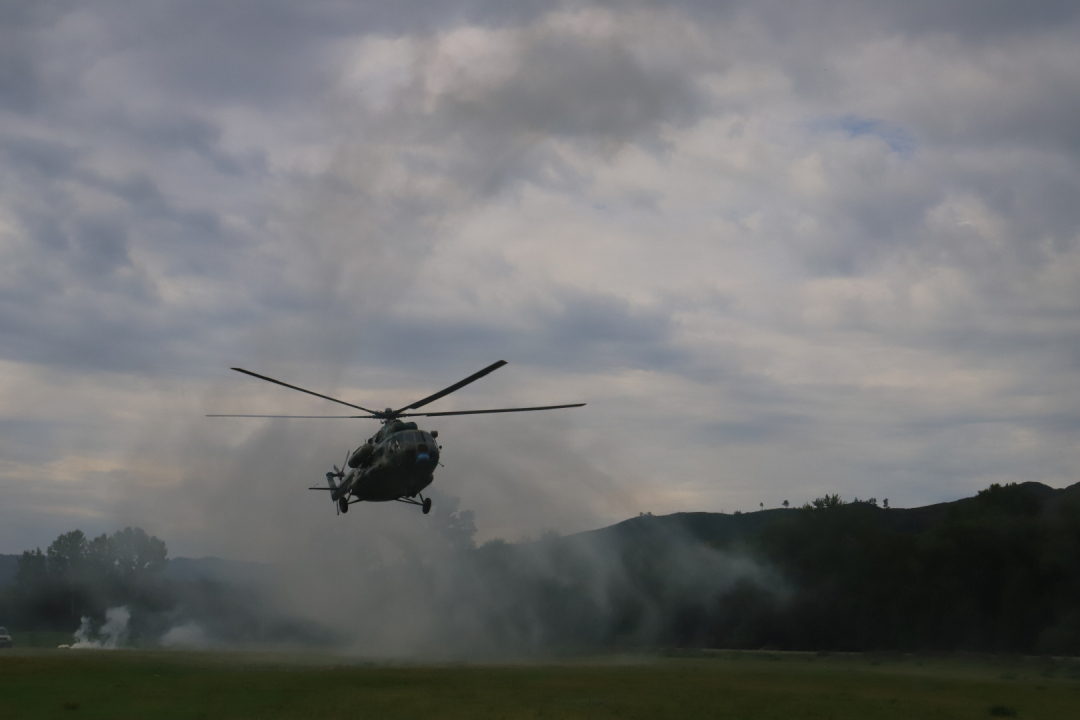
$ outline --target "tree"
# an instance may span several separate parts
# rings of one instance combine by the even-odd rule
[[[55,577],[67,577],[82,570],[85,564],[88,544],[87,539],[81,530],[77,529],[58,536],[47,549],[48,572]]]
[[[47,556],[38,548],[34,551],[25,551],[19,560],[15,580],[16,586],[26,590],[37,586],[45,580],[48,571]]]
[[[831,495],[827,494],[822,497],[817,498],[810,503],[804,505],[804,509],[829,510],[839,508],[846,504],[838,494]]]
[[[782,503],[782,505],[784,508],[788,508],[789,506],[789,501],[785,499]]]
[[[103,534],[89,541],[86,553],[86,565],[89,572],[102,575],[111,570],[115,562],[115,558],[113,554],[113,544],[108,535]]]
[[[140,528],[129,527],[115,533],[110,539],[110,548],[116,571],[123,577],[134,577],[163,571],[167,563],[167,549],[164,541],[149,535]]]
[[[24,552],[19,561],[13,595],[17,614],[25,625],[61,630],[73,629],[81,616],[99,617],[110,606],[138,603],[145,605],[161,595],[161,574],[167,563],[167,551],[164,541],[149,535],[139,528],[128,527],[110,536],[103,534],[89,541],[81,530],[74,530],[58,536],[44,553],[39,549]]]

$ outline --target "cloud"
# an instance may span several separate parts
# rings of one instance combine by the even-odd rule
[[[4,488],[24,530],[3,537],[9,552],[50,541],[82,507],[103,532],[111,520],[156,529],[172,543],[208,554],[250,554],[301,515],[303,532],[318,537],[327,507],[295,496],[371,428],[274,422],[206,425],[205,411],[325,412],[316,401],[227,374],[237,365],[360,403],[388,404],[421,397],[502,357],[513,365],[443,402],[446,408],[586,401],[587,408],[560,416],[446,421],[451,464],[437,476],[476,513],[482,533],[517,538],[550,527],[573,531],[645,510],[745,508],[772,496],[798,502],[826,492],[891,498],[894,504],[936,501],[1008,479],[1067,483],[1074,454],[1061,435],[1076,413],[1078,271],[1077,17],[1071,3],[997,4],[772,3],[730,3],[257,3],[168,3],[137,8],[114,2],[4,5],[0,57],[0,389]],[[378,520],[367,539],[391,532],[393,522]]]

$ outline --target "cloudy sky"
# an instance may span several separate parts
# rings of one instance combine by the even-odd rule
[[[913,1],[590,2],[167,0],[157,2],[2,0],[0,4],[0,552],[20,552],[77,526],[92,535],[135,524],[166,539],[172,554],[262,559],[297,541],[424,523],[415,507],[365,504],[337,519],[325,495],[304,490],[378,427],[373,421],[209,419],[206,412],[334,414],[336,406],[228,371],[235,365],[371,407],[401,406],[502,358],[511,364],[431,409],[588,402],[581,410],[432,421],[446,448],[434,489],[475,512],[481,540],[596,528],[643,512],[748,510],[833,492],[910,506],[967,496],[993,482],[1036,480],[1059,488],[1077,481],[1080,445],[1080,6],[1073,2]]]

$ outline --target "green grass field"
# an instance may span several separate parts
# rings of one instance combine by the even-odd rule
[[[0,652],[0,718],[205,719],[274,718],[617,718],[621,719],[692,718],[827,718],[868,720],[874,718],[1080,718],[1080,662],[1034,659],[877,657],[725,652],[661,656],[609,656],[585,659],[505,664],[416,665],[365,663],[340,657],[259,653],[203,653],[152,651],[75,651],[20,649]]]

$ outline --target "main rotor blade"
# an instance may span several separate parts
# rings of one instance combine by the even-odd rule
[[[304,419],[381,419],[380,416],[373,415],[355,416],[307,416],[285,415],[265,415],[243,414],[209,414],[205,417],[233,417],[256,418],[281,418]]]
[[[240,368],[233,367],[232,370],[239,372],[279,385],[340,404],[359,409],[377,416],[382,416],[378,412],[367,408],[349,403],[305,389],[265,376]]]
[[[444,389],[436,393],[393,412],[393,416],[400,416],[405,410],[416,409],[421,407],[445,396],[481,378],[506,364],[506,361],[500,360],[459,382]]]
[[[426,413],[400,413],[401,417],[413,416],[426,417],[481,414],[519,412],[580,407],[585,406],[585,403],[572,404],[518,408],[488,409],[480,410],[438,412]]]

